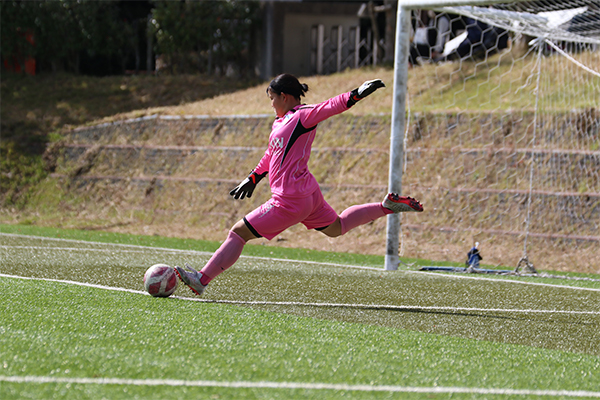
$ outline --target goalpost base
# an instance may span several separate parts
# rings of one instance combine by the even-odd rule
[[[385,270],[390,270],[394,271],[398,269],[399,261],[399,256],[395,255],[386,255],[385,258]]]

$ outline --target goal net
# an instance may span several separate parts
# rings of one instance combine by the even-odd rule
[[[467,251],[478,241],[484,264],[516,267],[525,260],[539,269],[559,270],[568,268],[584,272],[600,272],[600,1],[535,1],[451,6],[424,0],[399,3],[411,7],[414,36],[411,40],[409,61],[403,183],[403,192],[422,199],[428,213],[403,217],[401,242],[419,257],[441,260],[466,260]]]

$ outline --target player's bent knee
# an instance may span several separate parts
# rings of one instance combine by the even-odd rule
[[[335,221],[335,222],[324,228],[318,230],[324,234],[330,237],[337,237],[342,235],[342,231],[341,224],[339,218]]]
[[[239,221],[230,229],[238,235],[246,242],[253,239],[256,239],[257,237],[248,227],[245,223],[243,219]]]
[[[333,232],[328,232],[324,230],[320,231],[327,236],[330,237],[337,237],[341,235],[341,233]]]
[[[341,236],[341,232],[329,233],[324,232],[327,236],[332,237],[337,237]]]

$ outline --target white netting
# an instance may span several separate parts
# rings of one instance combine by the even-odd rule
[[[523,256],[543,269],[578,268],[583,271],[600,272],[600,126],[600,7],[597,1],[538,1],[494,5],[487,7],[463,6],[414,11],[415,34],[411,47],[408,95],[411,107],[407,134],[405,192],[423,197],[424,203],[437,208],[404,227],[413,231],[412,237],[428,246],[420,246],[428,257],[453,260],[464,257],[475,241],[480,242],[484,262],[515,266]],[[428,43],[419,42],[419,28],[427,30]]]

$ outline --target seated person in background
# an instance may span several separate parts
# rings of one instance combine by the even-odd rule
[[[480,266],[480,260],[482,260],[482,257],[480,253],[478,248],[479,244],[480,243],[476,242],[474,247],[468,252],[467,257],[466,265],[470,268],[479,268]]]
[[[443,53],[445,44],[449,39],[451,35],[451,21],[446,13],[436,14],[433,10],[419,12],[419,16],[416,21],[416,27],[414,37],[410,47],[409,62],[411,66],[418,65],[419,59],[428,61],[438,59]]]

